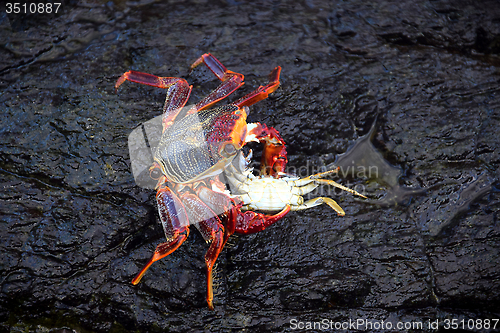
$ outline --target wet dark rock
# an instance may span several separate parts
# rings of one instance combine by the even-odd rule
[[[32,15],[0,14],[0,179],[0,241],[3,259],[0,264],[0,330],[14,332],[94,332],[279,331],[292,331],[291,320],[314,323],[325,318],[334,322],[364,319],[397,323],[498,318],[500,314],[499,195],[500,158],[498,132],[500,121],[499,77],[500,6],[497,1],[438,1],[418,2],[308,1],[289,4],[278,2],[184,2],[64,1],[58,14]],[[152,190],[138,187],[130,170],[128,137],[134,128],[160,114],[166,91],[128,83],[115,95],[115,80],[129,68],[164,76],[183,76],[194,86],[191,102],[203,97],[218,84],[210,72],[201,67],[188,76],[189,64],[206,51],[215,54],[229,69],[245,74],[246,84],[236,95],[240,96],[266,81],[267,74],[277,65],[283,66],[281,86],[270,98],[253,106],[249,118],[277,128],[287,143],[290,169],[303,177],[328,165],[376,127],[368,148],[393,175],[388,178],[347,176],[338,182],[367,191],[368,202],[323,188],[323,195],[332,195],[347,213],[340,218],[326,206],[293,213],[261,234],[232,237],[217,262],[215,312],[206,309],[204,256],[207,246],[194,227],[188,240],[175,253],[153,265],[137,287],[129,283],[163,238]]]

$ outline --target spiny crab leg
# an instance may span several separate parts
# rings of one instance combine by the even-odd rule
[[[159,77],[151,74],[134,71],[128,71],[121,76],[117,81],[115,85],[115,90],[117,90],[120,85],[127,81],[138,83],[160,88],[167,89],[167,94],[164,105],[163,112],[163,130],[172,125],[176,117],[188,100],[191,92],[192,88],[185,79],[173,77]]]
[[[219,78],[222,82],[218,87],[189,110],[187,114],[190,114],[207,108],[228,96],[244,84],[244,75],[229,70],[213,56],[209,53],[203,55],[199,58],[190,66],[191,72],[194,68],[203,63]]]
[[[167,241],[158,245],[155,251],[147,264],[143,267],[139,273],[132,281],[134,285],[138,284],[145,273],[151,265],[153,263],[167,256],[176,250],[187,238],[189,234],[188,221],[187,213],[179,197],[169,188],[164,184],[166,183],[159,181],[159,188],[156,197],[160,217]]]
[[[176,83],[184,81],[187,83],[184,79],[173,77],[160,77],[150,74],[131,70],[126,72],[119,78],[115,84],[115,90],[117,90],[120,85],[127,81],[148,85],[160,88],[168,88],[172,85]]]
[[[274,128],[256,123],[247,125],[247,135],[245,142],[255,141],[264,143],[264,147],[262,161],[262,173],[274,176],[284,171],[287,161],[285,146],[285,142]],[[197,66],[204,63],[223,83],[211,93],[188,111],[188,114],[204,109],[210,106],[229,95],[243,84],[244,75],[228,70],[214,57],[209,53],[203,55],[195,61],[191,67],[191,71]],[[281,67],[277,66],[269,75],[269,83],[264,86],[260,86],[255,90],[233,103],[239,108],[245,108],[267,98],[269,94],[275,91],[278,87],[280,83],[279,79],[280,77]]]
[[[270,216],[254,212],[241,212],[238,205],[234,201],[224,194],[210,189],[204,185],[200,185],[195,189],[196,195],[190,194],[184,194],[183,200],[186,207],[188,216],[191,221],[199,221],[196,226],[206,241],[210,243],[210,247],[206,254],[205,259],[207,270],[207,301],[209,308],[213,310],[213,286],[212,273],[213,267],[219,255],[227,240],[235,231],[241,233],[253,233],[263,230],[268,226],[276,222],[285,216],[290,211],[290,207],[286,207],[280,213]]]
[[[196,226],[206,241],[210,242],[210,246],[205,255],[205,261],[207,272],[207,303],[210,310],[214,310],[213,303],[213,280],[212,273],[213,267],[225,243],[224,239],[225,234],[224,227],[221,221],[211,208],[206,205],[198,196],[187,192],[183,197],[183,201],[189,216],[190,222],[199,221]]]
[[[169,242],[160,243],[156,248],[155,251],[150,259],[137,275],[131,282],[133,285],[137,285],[140,281],[145,273],[154,262],[159,260],[167,256],[176,250],[185,241],[189,234],[189,230],[187,227],[182,230],[179,230],[179,236],[173,240]]]
[[[247,134],[244,142],[256,141],[264,144],[264,150],[262,164],[264,173],[274,176],[284,171],[287,161],[284,141],[279,134],[274,128],[256,123],[247,125]],[[189,110],[188,114],[204,109],[229,95],[243,84],[244,75],[226,69],[218,60],[209,53],[203,55],[192,64],[191,70],[203,63],[222,81],[222,84],[206,97]],[[278,87],[280,83],[279,79],[280,77],[281,67],[277,66],[269,75],[269,83],[264,86],[260,86],[255,90],[236,101],[233,104],[248,113],[247,107],[267,98],[269,94],[275,91]]]
[[[236,220],[235,232],[242,234],[250,234],[262,231],[268,227],[281,219],[288,214],[291,210],[290,205],[286,205],[280,212],[274,215],[270,216],[259,213],[252,211],[241,212],[237,215]]]
[[[230,87],[225,87],[224,97],[227,96],[243,84],[244,77],[242,74],[227,70],[223,64],[209,53],[207,53],[198,58],[190,67],[191,72],[194,68],[203,63],[223,82],[228,81],[234,78],[239,85],[232,90],[228,89]],[[268,98],[268,95],[276,90],[280,83],[279,79],[281,70],[281,66],[277,66],[269,75],[269,83],[264,86],[259,86],[257,89],[241,98],[232,104],[234,104],[239,107],[250,106],[264,99]],[[205,104],[203,108],[205,108],[209,106],[223,98],[215,99],[220,94],[213,94],[224,85],[222,85],[203,100],[210,100],[210,104]],[[210,98],[208,98],[211,94],[215,95]],[[201,101],[197,104],[203,104]]]
[[[199,57],[190,67],[190,72],[196,67],[203,63],[207,66],[207,68],[211,70],[213,74],[217,76],[219,80],[224,81],[229,77],[235,74],[243,78],[243,74],[236,73],[227,69],[219,60],[209,53],[206,53]]]
[[[277,89],[280,83],[279,78],[280,78],[281,66],[277,66],[269,75],[269,83],[265,86],[259,86],[257,89],[241,98],[233,103],[239,107],[250,106],[264,99],[268,98],[268,95],[273,92]]]

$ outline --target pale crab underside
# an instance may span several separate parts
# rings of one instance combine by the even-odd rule
[[[249,166],[252,155],[251,150],[246,158],[241,151],[239,155],[235,160],[235,163],[230,164],[225,171],[225,175],[230,185],[231,193],[232,197],[241,200],[243,204],[242,208],[248,210],[254,210],[266,212],[280,211],[288,204],[292,211],[296,211],[308,209],[322,204],[326,204],[336,211],[338,215],[344,216],[345,212],[333,199],[326,197],[318,197],[305,201],[303,196],[314,191],[319,185],[329,185],[340,189],[361,197],[366,198],[367,197],[332,180],[322,178],[337,172],[337,170],[331,170],[313,175],[303,178],[285,174],[280,174],[276,177],[266,175],[262,176],[254,176],[253,171]]]

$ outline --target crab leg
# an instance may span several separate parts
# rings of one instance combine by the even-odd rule
[[[205,256],[205,262],[207,270],[207,299],[208,307],[213,311],[213,282],[212,273],[213,267],[224,245],[224,226],[218,217],[211,208],[206,205],[198,196],[187,192],[182,198],[191,222],[192,224],[196,223],[196,226],[199,230],[206,241],[211,243],[209,248]]]
[[[215,191],[205,186],[199,186],[196,190],[197,195],[206,205],[210,207],[219,218],[224,219],[225,223],[225,230],[224,245],[228,238],[234,233],[235,229],[235,218],[234,211],[235,206],[231,198],[224,194],[220,192]]]
[[[332,186],[348,192],[354,195],[360,196],[361,197],[367,199],[367,197],[361,194],[356,191],[342,185],[332,180],[324,179],[320,179],[327,175],[338,172],[338,169],[336,169],[312,175],[308,177],[294,181],[295,186],[303,186],[308,184],[312,182],[316,184],[324,184]],[[314,188],[310,190],[312,191],[314,189]]]
[[[269,83],[265,86],[259,86],[257,89],[241,98],[234,103],[236,105],[239,107],[248,106],[252,105],[262,100],[267,98],[269,94],[275,91],[278,87],[280,83],[279,79],[281,70],[281,66],[277,66],[269,75]]]
[[[261,164],[261,175],[269,175],[277,177],[284,172],[287,162],[287,155],[284,141],[281,137],[276,129],[257,123],[247,124],[247,134],[245,142],[256,141],[263,143],[264,147]],[[279,79],[281,70],[281,67],[277,66],[269,75],[269,82],[266,86],[261,86],[252,92],[246,95],[233,103],[240,108],[249,106],[267,98],[269,94],[275,91],[278,87],[280,83]]]
[[[236,73],[228,70],[226,68],[219,60],[209,53],[206,53],[201,56],[191,65],[190,70],[192,71],[196,67],[203,63],[211,70],[213,74],[217,76],[220,81],[225,81],[229,75],[236,74],[240,75],[243,79],[243,74]]]
[[[274,215],[269,216],[251,211],[241,212],[240,210],[236,217],[236,221],[235,232],[242,234],[250,234],[262,231],[268,227],[281,219],[289,213],[291,209],[290,205],[286,205],[286,207],[280,212]]]
[[[318,197],[307,201],[302,204],[297,206],[293,206],[292,210],[295,211],[303,210],[311,208],[322,204],[326,204],[336,211],[339,216],[345,216],[345,212],[344,211],[333,199],[325,197]]]
[[[191,92],[192,86],[189,85],[185,79],[173,77],[159,77],[151,74],[134,71],[128,71],[121,76],[117,81],[115,85],[115,90],[126,81],[129,81],[165,89],[168,89],[163,111],[163,131],[172,124],[178,114],[189,98]]]
[[[264,151],[262,159],[261,175],[271,175],[277,177],[279,174],[284,172],[287,162],[286,151],[284,141],[275,129],[257,123],[247,125],[248,132],[246,142],[253,141],[258,141],[264,144]],[[189,110],[188,114],[193,113],[206,108],[226,97],[240,87],[243,83],[244,77],[243,75],[226,69],[222,63],[209,53],[207,53],[198,58],[191,66],[191,70],[203,63],[222,81],[222,84],[206,97]],[[261,86],[252,92],[237,100],[234,104],[240,108],[252,105],[268,97],[268,95],[276,90],[280,84],[279,80],[281,69],[278,65],[269,75],[269,82],[266,86]]]
[[[189,234],[189,228],[186,227],[178,231],[178,235],[170,242],[161,243],[157,246],[153,255],[145,266],[141,270],[136,277],[132,280],[132,284],[136,285],[139,283],[143,276],[152,264],[153,263],[167,256],[176,250],[185,240]]]
[[[228,96],[244,84],[244,75],[226,69],[224,65],[210,53],[206,53],[199,58],[191,65],[191,72],[194,68],[203,63],[222,81],[221,85],[200,101],[187,112],[190,114],[205,109]]]
[[[201,110],[205,109],[209,107],[228,96],[236,90],[243,85],[242,78],[235,75],[231,77],[225,81],[218,87],[208,95],[197,103],[189,110],[187,114],[195,113]]]
[[[189,234],[188,221],[188,217],[185,209],[179,198],[166,186],[164,182],[160,182],[160,187],[156,196],[160,218],[163,226],[167,242],[158,245],[154,253],[148,262],[139,273],[132,281],[134,285],[138,284],[145,273],[153,262],[157,261],[172,253],[185,241]]]

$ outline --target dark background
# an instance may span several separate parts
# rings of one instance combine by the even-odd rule
[[[0,193],[0,330],[10,332],[172,332],[291,331],[290,320],[343,322],[360,319],[391,323],[454,319],[475,319],[500,318],[499,194],[500,56],[500,4],[496,1],[361,1],[194,1],[63,1],[58,14],[6,14],[4,5],[0,14],[0,173],[2,189]],[[388,173],[372,179],[347,177],[338,182],[365,187],[370,200],[365,203],[346,194],[334,197],[347,213],[341,218],[326,206],[293,213],[265,231],[251,236],[233,237],[218,259],[214,313],[206,307],[204,256],[207,246],[194,228],[188,240],[175,253],[153,265],[137,287],[129,283],[164,237],[157,216],[154,191],[137,187],[131,174],[127,138],[134,128],[161,113],[165,90],[126,83],[116,95],[113,84],[122,73],[130,69],[161,75],[186,77],[194,87],[191,102],[199,100],[219,83],[204,67],[187,76],[189,65],[205,52],[211,52],[230,69],[245,74],[247,84],[230,99],[236,99],[267,80],[267,74],[276,66],[282,66],[281,87],[268,99],[253,106],[249,119],[276,127],[286,140],[291,168],[307,167],[308,173],[328,165],[374,127],[374,137],[355,150],[357,160],[375,164]]]

